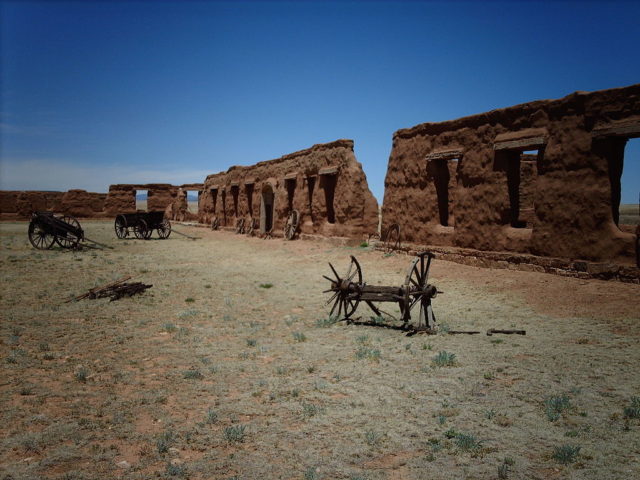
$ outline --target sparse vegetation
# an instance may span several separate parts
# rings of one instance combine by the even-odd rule
[[[561,395],[551,396],[544,400],[544,405],[545,413],[549,421],[554,422],[558,420],[563,413],[565,411],[571,408],[571,404],[570,399],[565,393]]]
[[[577,460],[581,447],[572,445],[563,445],[558,447],[554,447],[552,458],[558,462],[562,464],[568,464],[573,463]]]
[[[389,315],[384,326],[348,324],[329,317],[321,295],[329,260],[341,273],[353,248],[309,242],[265,242],[224,232],[194,231],[204,238],[194,243],[172,236],[169,241],[131,242],[125,251],[38,252],[42,258],[34,263],[24,236],[24,224],[2,223],[0,243],[15,238],[10,251],[0,248],[0,340],[4,434],[0,449],[5,474],[17,479],[78,480],[108,475],[125,478],[301,478],[311,466],[320,479],[353,478],[376,480],[396,475],[411,478],[524,478],[531,475],[573,476],[586,480],[610,478],[633,467],[633,444],[638,424],[639,394],[627,367],[635,361],[636,330],[628,285],[610,281],[598,297],[608,316],[602,335],[593,331],[593,320],[577,300],[570,304],[571,328],[558,316],[553,291],[575,286],[574,297],[595,287],[579,279],[502,270],[497,281],[492,271],[435,261],[429,279],[448,293],[434,299],[434,313],[457,329],[486,330],[503,322],[541,334],[508,338],[495,346],[483,336],[421,335],[406,337]],[[94,285],[146,268],[154,302],[138,298],[109,301],[62,302]],[[368,250],[357,250],[366,281],[373,285],[403,283],[408,257],[402,253],[388,258]],[[105,243],[113,242],[113,222],[81,221],[89,236]],[[582,447],[566,466],[553,456],[555,444]],[[440,351],[455,352],[455,368],[438,366],[433,360]],[[510,300],[510,288],[523,282],[535,295]],[[362,303],[357,312],[365,320],[377,323]],[[545,400],[554,414],[560,416],[552,424],[547,420]],[[541,312],[537,307],[538,290],[548,297]],[[257,287],[262,278],[276,285],[268,291]],[[74,376],[84,366],[86,383]],[[303,333],[306,342],[297,342],[293,332]],[[517,459],[517,465],[502,460],[505,455]],[[588,345],[574,341],[584,336],[591,339]]]
[[[232,443],[239,443],[244,442],[245,438],[246,425],[231,425],[231,426],[224,428],[224,437],[227,442]]]
[[[445,351],[440,351],[434,358],[433,356],[432,362],[435,366],[439,367],[443,367],[452,366],[456,365],[456,354]]]

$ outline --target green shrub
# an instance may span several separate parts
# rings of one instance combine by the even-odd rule
[[[563,412],[571,407],[570,398],[565,394],[548,397],[544,402],[545,413],[549,421],[553,422],[558,420]]]
[[[581,447],[579,446],[563,445],[558,447],[554,447],[554,451],[551,457],[562,464],[569,464],[575,462],[580,451]]]
[[[243,442],[245,438],[245,434],[246,426],[242,425],[231,425],[233,426],[226,427],[224,431],[224,436],[228,443],[239,443]]]
[[[191,370],[184,371],[183,374],[183,378],[193,380],[200,380],[204,378],[204,376],[199,370],[195,369],[189,369]]]
[[[445,351],[441,351],[432,359],[432,363],[436,366],[441,367],[450,366],[454,366],[456,363],[456,356],[454,353],[450,353]]]
[[[298,343],[304,342],[308,339],[307,338],[304,333],[296,331],[297,332],[293,332],[293,338],[295,342],[300,342]]]
[[[624,417],[628,419],[636,419],[640,418],[640,397],[632,397],[630,406],[624,408]]]
[[[263,283],[259,285],[260,288],[269,289],[273,287],[273,284],[271,283]]]
[[[458,433],[455,438],[455,442],[457,446],[461,450],[466,451],[477,450],[481,448],[481,441],[477,440],[474,436],[470,434]]]

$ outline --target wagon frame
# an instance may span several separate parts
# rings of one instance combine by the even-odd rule
[[[164,217],[164,211],[153,211],[151,212],[142,212],[118,214],[115,219],[114,224],[114,228],[116,235],[119,239],[127,238],[132,231],[137,239],[149,240],[154,230],[156,230],[160,239],[167,239],[171,233],[171,225],[170,220]]]

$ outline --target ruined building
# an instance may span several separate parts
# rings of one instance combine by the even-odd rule
[[[237,218],[255,219],[261,232],[281,233],[290,210],[297,209],[300,215],[300,233],[326,236],[357,237],[377,232],[378,216],[377,202],[369,190],[364,172],[354,156],[353,140],[338,140],[330,143],[315,145],[311,148],[286,155],[277,159],[260,162],[251,166],[235,166],[222,173],[209,175],[206,179],[200,201],[199,211],[200,221],[209,224],[216,217],[222,226],[233,226]]]
[[[422,124],[395,132],[385,183],[383,210],[383,231],[395,223],[399,224],[403,241],[423,245],[436,245],[528,253],[544,256],[601,261],[635,262],[635,237],[630,229],[619,225],[620,182],[626,141],[640,135],[640,84],[627,87],[593,92],[577,92],[561,99],[536,101],[449,121]]]

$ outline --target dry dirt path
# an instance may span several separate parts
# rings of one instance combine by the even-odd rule
[[[27,243],[25,223],[0,223],[0,354],[2,365],[0,400],[3,433],[0,448],[0,478],[93,479],[103,478],[284,479],[634,478],[640,471],[640,399],[639,359],[640,286],[540,274],[475,268],[436,260],[430,278],[444,293],[433,301],[441,329],[523,328],[527,336],[412,336],[389,329],[329,323],[324,305],[328,261],[344,271],[352,254],[360,261],[367,284],[395,285],[402,283],[411,257],[305,241],[263,240],[208,230],[176,226],[180,230],[203,238],[194,241],[175,235],[164,241],[116,240],[110,222],[83,221],[88,237],[115,245],[114,251],[36,251]],[[154,286],[143,295],[111,302],[107,299],[63,303],[67,298],[127,274]],[[438,355],[452,366],[438,366],[433,359]],[[368,319],[370,312],[362,305],[356,313]]]

